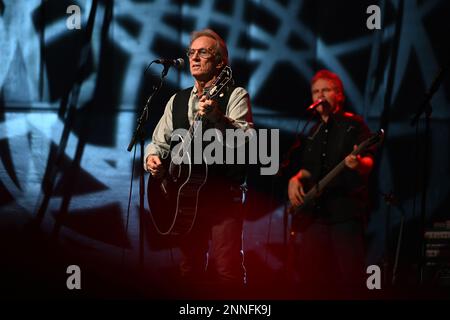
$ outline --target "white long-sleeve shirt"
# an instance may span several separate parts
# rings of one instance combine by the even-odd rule
[[[146,160],[149,155],[156,155],[162,158],[166,158],[170,151],[170,144],[172,132],[174,131],[172,119],[173,102],[175,95],[173,95],[169,100],[166,105],[163,116],[162,116],[153,132],[152,142],[147,145],[145,149],[144,162],[144,167],[147,171]],[[227,117],[236,129],[241,129],[245,131],[253,127],[251,116],[249,96],[248,92],[243,87],[236,87],[231,94],[226,108],[224,116]],[[197,90],[195,85],[191,91],[188,103],[188,119],[191,125],[194,119],[197,112],[200,98],[197,95]]]

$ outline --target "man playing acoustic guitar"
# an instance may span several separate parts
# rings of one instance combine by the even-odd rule
[[[228,51],[224,40],[210,28],[192,33],[190,45],[187,52],[190,65],[190,72],[194,79],[194,86],[181,91],[171,97],[167,104],[163,115],[153,133],[152,141],[145,149],[145,167],[155,179],[162,178],[169,170],[163,164],[171,152],[171,143],[172,133],[177,129],[191,129],[195,119],[201,119],[203,129],[215,128],[224,133],[226,129],[238,129],[247,130],[253,127],[248,93],[243,87],[235,87],[231,81],[217,99],[209,99],[205,91],[212,86],[228,63]],[[189,284],[197,284],[205,280],[206,268],[214,267],[216,276],[215,280],[226,287],[241,286],[245,281],[245,269],[243,263],[242,238],[243,227],[242,198],[242,186],[245,182],[246,172],[243,165],[221,164],[208,165],[206,182],[198,184],[198,208],[192,228],[180,236],[181,262],[180,268],[182,277]],[[182,196],[190,190],[185,189],[178,195]],[[207,260],[212,256],[214,264]],[[155,198],[153,202],[163,201]],[[174,203],[179,198],[172,198]]]

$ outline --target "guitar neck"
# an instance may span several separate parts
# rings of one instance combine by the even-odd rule
[[[207,100],[217,100],[218,95],[220,94],[232,79],[232,74],[230,66],[225,66],[215,80],[211,87],[204,90],[203,94]],[[195,115],[194,120],[190,127],[188,131],[188,137],[183,142],[184,146],[189,147],[194,136],[195,136],[198,127],[203,120],[203,116],[200,116],[198,112]]]
[[[339,164],[332,169],[325,177],[320,180],[312,190],[314,190],[317,192],[324,189],[334,178],[344,170],[345,166],[345,160],[342,160]]]
[[[203,121],[203,116],[199,115],[198,111],[194,117],[194,119],[188,130],[188,134],[185,138],[183,142],[183,144],[184,150],[188,150],[192,141],[194,137],[197,132],[197,129],[199,126]],[[204,94],[206,97],[206,99],[212,99],[216,98],[210,95],[209,91],[208,91]]]
[[[298,211],[307,203],[311,202],[328,186],[331,181],[345,169],[345,158],[337,165],[323,178],[310,189],[306,194],[304,200],[304,204],[296,209]],[[384,135],[384,130],[380,129],[378,132],[367,139],[357,146],[351,153],[351,155],[358,155],[365,151],[369,147],[374,146],[382,142]]]
[[[318,194],[317,193],[324,189],[332,180],[344,170],[345,166],[345,159],[343,159],[340,163],[333,168],[328,174],[317,183],[314,186],[307,194],[308,198],[310,197],[314,197]],[[352,155],[358,155],[365,148],[361,145],[359,145],[356,149],[351,152]]]

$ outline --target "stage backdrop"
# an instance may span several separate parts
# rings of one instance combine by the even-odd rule
[[[379,1],[326,1],[276,0],[222,1],[196,0],[186,1],[0,0],[0,221],[4,238],[13,233],[34,220],[46,234],[56,235],[55,240],[74,243],[95,255],[116,261],[137,262],[142,256],[148,269],[157,270],[173,263],[164,249],[153,248],[151,239],[143,246],[139,239],[139,152],[128,152],[127,148],[136,127],[136,120],[162,70],[162,65],[153,64],[145,75],[144,70],[151,61],[158,58],[184,58],[191,31],[209,27],[218,32],[227,42],[235,81],[249,90],[256,128],[280,129],[280,157],[284,154],[309,115],[303,110],[311,103],[309,80],[318,69],[327,68],[340,75],[345,86],[347,110],[362,115],[373,131],[383,127],[387,137],[377,156],[377,165],[372,175],[371,190],[372,210],[367,231],[369,264],[380,263],[387,248],[391,255],[397,243],[401,217],[405,218],[400,259],[404,266],[417,262],[421,222],[421,201],[425,174],[428,187],[425,209],[427,223],[450,217],[449,153],[450,83],[447,69],[431,101],[430,139],[424,137],[424,120],[412,127],[410,120],[420,107],[440,71],[449,61],[450,2],[446,1],[391,0]],[[247,219],[246,247],[250,257],[265,264],[268,270],[281,270],[284,260],[274,252],[283,244],[283,192],[271,178],[255,176],[248,181],[255,194]],[[147,143],[171,93],[193,84],[186,65],[182,70],[170,69],[162,89],[152,102],[145,133]],[[395,196],[399,203],[385,202],[388,194]],[[133,188],[129,206],[130,180]]]

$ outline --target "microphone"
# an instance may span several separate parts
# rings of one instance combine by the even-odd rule
[[[305,110],[309,111],[312,110],[316,108],[320,105],[323,104],[325,106],[329,106],[329,104],[326,99],[319,99],[312,104]]]
[[[179,59],[157,59],[153,61],[158,64],[162,64],[165,66],[173,66],[179,69],[183,68],[185,64],[184,60],[181,58],[177,58]]]

